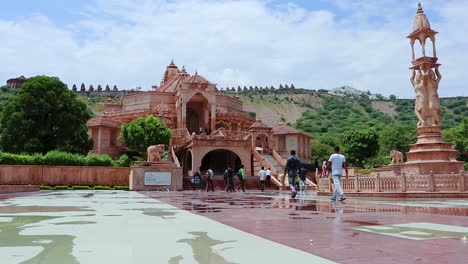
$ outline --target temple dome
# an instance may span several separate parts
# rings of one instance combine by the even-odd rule
[[[418,3],[418,6],[417,13],[414,19],[413,26],[413,32],[425,29],[431,29],[429,21],[424,12],[420,3]]]
[[[269,128],[268,126],[264,124],[261,120],[257,118],[255,122],[249,127],[250,129],[255,128]]]
[[[209,81],[204,78],[204,77],[200,75],[196,72],[195,75],[192,76],[184,80],[184,83],[197,84],[197,83],[202,84],[209,84]]]

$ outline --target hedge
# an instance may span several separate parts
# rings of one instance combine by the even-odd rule
[[[30,155],[22,154],[15,154],[3,152],[0,152],[0,164],[15,165],[35,165],[68,166],[105,166],[126,167],[130,167],[132,160],[126,155],[122,155],[118,160],[112,160],[111,156],[105,155],[89,154],[86,156],[54,150],[49,152],[44,155],[38,153]]]

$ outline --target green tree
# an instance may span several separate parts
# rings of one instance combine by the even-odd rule
[[[343,142],[344,152],[347,154],[349,162],[358,166],[362,166],[365,160],[373,157],[377,154],[379,149],[378,136],[377,132],[372,128],[370,129],[356,130],[346,133],[343,138]]]
[[[415,127],[404,125],[389,125],[382,130],[379,136],[379,144],[381,148],[381,153],[388,155],[391,150],[396,150],[401,151],[405,156],[409,149],[409,145],[415,143],[417,139],[417,135]]]
[[[328,158],[333,151],[333,149],[331,146],[324,144],[317,140],[312,140],[311,145],[311,160],[320,159],[318,160],[328,159]]]
[[[468,118],[465,118],[461,124],[457,127],[452,128],[447,130],[442,131],[442,136],[445,141],[453,143],[456,150],[458,150],[460,153],[457,158],[459,160],[464,161],[468,161]]]
[[[163,122],[151,115],[136,119],[129,123],[122,125],[120,134],[120,138],[126,145],[130,149],[138,152],[142,156],[146,155],[146,151],[148,146],[152,145],[161,144],[168,146],[171,135],[171,131]]]
[[[88,138],[86,122],[92,116],[85,103],[78,99],[76,94],[70,90],[57,77],[37,76],[29,79],[12,99],[4,105],[0,117],[0,145],[3,151],[15,153],[45,153],[52,150],[60,150],[75,153],[86,154],[92,147],[92,140]]]

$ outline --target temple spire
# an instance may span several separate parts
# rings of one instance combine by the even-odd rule
[[[418,2],[417,14],[423,14],[424,12],[422,8],[422,6],[420,2]]]

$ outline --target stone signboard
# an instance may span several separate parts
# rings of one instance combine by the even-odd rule
[[[162,185],[164,186],[171,185],[171,172],[145,172],[144,175],[144,185]]]

